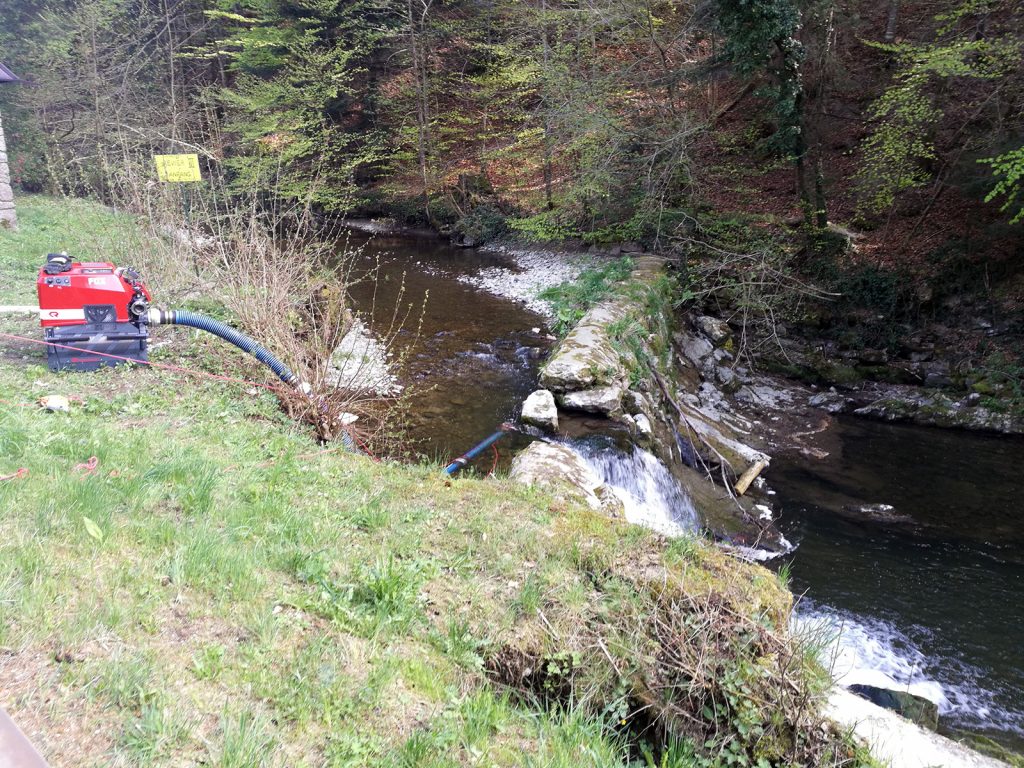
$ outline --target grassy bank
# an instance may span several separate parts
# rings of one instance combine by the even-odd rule
[[[55,766],[120,765],[306,766],[546,766],[854,764],[859,760],[843,740],[826,733],[816,713],[822,678],[785,633],[790,598],[768,571],[734,562],[698,540],[664,540],[581,507],[501,480],[444,481],[437,466],[402,466],[326,450],[282,414],[273,396],[258,389],[154,369],[119,369],[90,374],[48,372],[41,346],[0,338],[0,476],[0,502],[0,701]],[[21,232],[0,232],[1,301],[31,302],[35,270],[46,250],[121,260],[132,221],[84,203],[32,198],[21,201]],[[256,377],[265,375],[216,343],[179,329],[161,329],[154,358],[201,370]],[[0,331],[39,338],[34,319],[0,318]],[[34,404],[47,393],[72,397],[71,413],[47,413]],[[121,250],[99,252],[106,236]]]
[[[47,253],[63,251],[98,261],[114,261],[120,264],[140,263],[148,244],[134,217],[81,200],[48,198],[43,196],[18,197],[19,230],[13,232],[6,230],[0,231],[0,240],[3,250],[0,254],[0,303],[35,303],[35,278]]]

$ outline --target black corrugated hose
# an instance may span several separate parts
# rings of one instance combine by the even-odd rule
[[[276,375],[285,383],[294,386],[299,386],[301,382],[298,376],[274,355],[253,339],[224,323],[204,315],[185,310],[162,310],[150,309],[148,317],[149,322],[155,324],[169,324],[189,326],[209,332],[225,340],[253,356],[273,370]]]

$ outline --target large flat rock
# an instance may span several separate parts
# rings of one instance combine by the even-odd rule
[[[612,514],[621,514],[622,506],[614,494],[590,468],[581,456],[567,446],[537,441],[517,455],[510,470],[510,478],[527,485],[541,487],[558,496],[565,496],[585,503],[593,509],[604,510]]]
[[[844,689],[837,688],[832,691],[825,708],[826,714],[842,727],[850,730],[867,744],[872,755],[880,762],[893,768],[931,768],[938,765],[947,768],[1007,768],[1005,763],[982,755],[938,734],[926,730],[890,711],[882,708]]]
[[[543,387],[559,393],[587,390],[612,384],[623,376],[620,358],[608,331],[608,326],[625,315],[625,300],[620,299],[598,305],[586,313],[580,322],[563,340],[542,368],[540,374],[540,382]]]

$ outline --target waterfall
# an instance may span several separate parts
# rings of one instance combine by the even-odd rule
[[[1013,696],[998,681],[990,678],[985,671],[957,657],[940,653],[933,656],[925,655],[910,636],[891,622],[881,618],[865,616],[819,604],[805,597],[800,602],[791,621],[793,634],[810,648],[815,648],[820,662],[841,686],[861,684],[913,694],[936,703],[940,715],[961,727],[982,730],[994,729],[1024,735],[1024,714],[1007,707],[1000,701]],[[927,636],[929,630],[915,625],[911,634]]]
[[[590,468],[615,494],[623,502],[625,517],[629,522],[647,527],[668,536],[678,536],[694,532],[698,527],[698,515],[689,496],[665,466],[650,452],[635,446],[629,451],[620,448],[608,440],[592,440],[573,442],[572,447],[581,455]]]

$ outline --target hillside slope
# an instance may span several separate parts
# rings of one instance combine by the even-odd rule
[[[827,680],[787,631],[791,598],[769,571],[733,560],[698,539],[666,539],[499,479],[445,481],[437,466],[402,466],[319,445],[283,415],[273,395],[258,388],[155,368],[55,374],[46,369],[34,319],[0,318],[0,623],[0,702],[54,765],[396,765],[626,765],[637,759],[673,765],[859,764],[857,752],[822,723],[819,709]],[[98,206],[30,197],[22,201],[22,232],[0,234],[7,301],[26,302],[38,246],[87,255],[117,218]],[[153,360],[200,372],[262,377],[214,341],[177,329],[159,329]],[[70,397],[70,413],[50,413],[36,404],[47,393]]]

